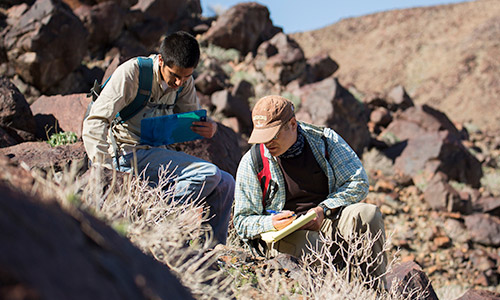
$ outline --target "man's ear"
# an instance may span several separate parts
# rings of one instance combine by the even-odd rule
[[[298,126],[297,120],[296,119],[294,115],[290,120],[290,125],[292,130],[296,130]]]
[[[159,66],[162,67],[163,67],[164,63],[164,61],[161,54],[158,54]]]

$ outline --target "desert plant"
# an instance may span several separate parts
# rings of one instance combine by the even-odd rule
[[[76,143],[78,139],[76,133],[72,132],[62,132],[58,133],[55,133],[51,135],[47,142],[53,147],[70,144]]]
[[[169,185],[173,178],[166,172],[167,168],[159,170],[160,182],[155,186],[150,186],[143,173],[135,177],[127,176],[123,177],[118,185],[115,172],[110,185],[103,180],[102,169],[93,167],[87,176],[78,176],[77,168],[71,168],[62,172],[42,176],[35,174],[36,181],[33,191],[51,197],[55,196],[70,213],[76,213],[75,204],[92,212],[125,235],[138,247],[169,267],[185,286],[190,289],[196,299],[390,299],[418,299],[424,293],[419,290],[410,290],[401,283],[392,283],[392,290],[384,290],[376,287],[384,275],[372,276],[369,270],[374,269],[390,248],[390,237],[386,240],[381,253],[372,258],[372,253],[368,251],[379,236],[373,237],[369,234],[342,239],[342,242],[323,239],[323,248],[316,250],[311,249],[310,253],[301,258],[301,278],[289,278],[285,272],[268,268],[258,269],[249,267],[246,261],[225,267],[220,264],[219,257],[228,253],[240,245],[233,230],[227,247],[212,247],[210,232],[203,222],[206,218],[203,207],[199,199],[184,199],[185,201],[175,203],[172,199],[174,185]],[[345,262],[345,266],[337,266],[334,255],[328,249],[334,242],[342,249],[338,253]],[[388,263],[388,273],[396,258]]]

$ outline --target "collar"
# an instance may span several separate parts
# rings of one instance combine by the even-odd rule
[[[298,125],[297,130],[297,139],[295,143],[284,153],[279,156],[279,158],[292,158],[297,156],[301,154],[304,148],[305,143],[305,139],[303,134],[303,130]]]

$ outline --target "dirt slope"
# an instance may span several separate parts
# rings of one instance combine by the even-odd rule
[[[389,11],[356,18],[345,19],[322,29],[292,35],[304,50],[307,57],[326,51],[341,66],[336,74],[343,85],[353,85],[364,94],[379,93],[384,95],[395,85],[402,84],[416,103],[421,104],[427,103],[445,112],[454,122],[470,122],[482,129],[500,130],[500,0],[479,0],[478,1],[439,6]]]

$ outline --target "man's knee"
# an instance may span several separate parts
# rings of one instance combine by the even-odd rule
[[[383,230],[383,220],[382,215],[378,207],[372,204],[362,203],[358,203],[347,206],[342,213],[342,214],[339,226],[346,230],[350,228],[350,230],[361,230],[367,226],[373,230],[377,231],[381,229]]]
[[[379,209],[376,205],[364,203],[358,203],[359,208],[358,212],[359,216],[364,224],[371,224],[375,222],[380,222],[378,221],[382,220],[382,215]]]

